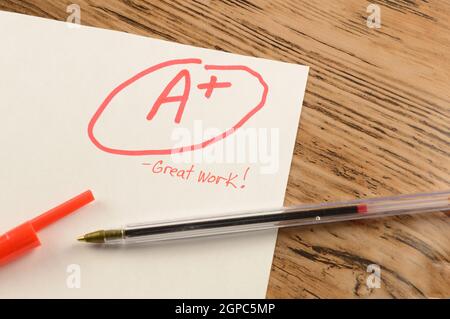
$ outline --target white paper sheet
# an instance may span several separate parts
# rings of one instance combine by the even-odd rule
[[[59,298],[121,297],[142,298],[160,297],[261,298],[265,296],[276,236],[275,231],[175,242],[151,246],[118,248],[93,247],[74,241],[77,236],[89,231],[128,223],[211,215],[234,211],[282,206],[308,72],[307,67],[208,50],[124,33],[88,27],[70,28],[66,23],[0,11],[0,165],[0,225],[3,232],[87,189],[92,189],[96,197],[95,203],[38,233],[43,246],[0,269],[0,298],[20,297]],[[164,88],[182,70],[187,70],[190,82],[189,95],[179,123],[175,122],[180,102],[163,103],[152,119],[147,117]],[[182,153],[192,155],[190,163],[158,151],[204,142],[208,137],[219,136],[233,126],[240,127],[235,133],[195,151]],[[194,163],[194,171],[188,179],[151,171],[158,160],[179,169],[187,169]],[[227,188],[222,179],[218,184],[197,182],[200,170],[226,176],[233,172],[238,175]],[[184,75],[168,96],[183,95],[187,76],[185,71]],[[245,134],[250,141],[241,148],[232,146],[232,139]],[[218,82],[232,85],[208,90],[213,75]],[[172,60],[173,65],[151,72],[150,67]],[[93,117],[102,105],[106,107],[97,120]],[[191,141],[183,134],[191,134]],[[251,137],[256,132],[257,140]]]

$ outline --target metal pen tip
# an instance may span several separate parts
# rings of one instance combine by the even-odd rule
[[[82,236],[80,236],[76,239],[81,242],[86,242],[86,239],[84,235]]]
[[[120,229],[114,229],[110,230],[100,230],[92,232],[85,234],[84,235],[77,238],[78,242],[84,242],[89,243],[100,244],[104,243],[109,240],[122,239],[123,237],[123,231]]]

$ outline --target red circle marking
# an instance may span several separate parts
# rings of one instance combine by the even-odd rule
[[[98,148],[103,151],[114,154],[132,156],[155,155],[166,155],[185,152],[200,149],[219,141],[231,135],[245,123],[264,106],[267,98],[268,90],[268,86],[260,74],[246,66],[236,65],[204,65],[206,70],[244,71],[257,79],[263,88],[263,92],[260,102],[231,128],[216,136],[200,143],[171,149],[143,150],[125,150],[110,148],[100,143],[95,136],[93,131],[96,123],[106,108],[114,97],[125,88],[141,78],[153,72],[169,66],[183,64],[202,64],[201,59],[192,58],[190,59],[180,59],[167,61],[148,68],[132,77],[119,85],[107,96],[93,116],[88,125],[88,135],[93,144]]]

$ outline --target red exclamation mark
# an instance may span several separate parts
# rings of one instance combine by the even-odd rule
[[[247,175],[249,171],[250,167],[247,167],[247,168],[243,176],[243,181],[245,182]],[[241,189],[245,188],[245,185],[241,185]]]

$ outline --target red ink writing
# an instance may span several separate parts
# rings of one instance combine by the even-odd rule
[[[149,163],[142,163],[142,165],[149,166],[151,166],[151,169],[152,173],[157,174],[161,173],[167,175],[180,178],[184,180],[189,180],[190,176],[194,171],[194,165],[191,165],[190,168],[186,169],[180,169],[169,165],[165,165],[163,161],[159,160],[154,164],[153,165]]]
[[[175,119],[175,123],[180,123],[183,112],[189,96],[191,82],[190,77],[189,71],[184,69],[177,74],[168,84],[160,95],[155,102],[151,110],[147,116],[147,120],[152,120],[158,111],[160,106],[166,103],[179,102],[178,110]],[[169,96],[169,95],[173,88],[182,79],[184,79],[184,90],[182,96]]]
[[[226,88],[231,87],[231,83],[229,82],[217,82],[217,77],[215,76],[211,76],[210,81],[211,82],[199,84],[197,86],[198,89],[206,89],[205,93],[205,97],[209,99],[211,96],[214,89],[219,88]]]
[[[198,177],[198,182],[203,183],[215,184],[217,185],[221,183],[222,183],[227,187],[232,186],[230,187],[237,188],[237,186],[233,182],[238,176],[238,174],[230,173],[229,173],[228,177],[225,177],[201,170]]]
[[[184,180],[206,185],[216,185],[234,189],[242,189],[246,186],[244,184],[238,187],[240,181],[245,182],[250,166],[245,170],[243,174],[239,173],[231,172],[224,174],[217,174],[211,171],[204,170],[200,170],[196,178],[191,177],[196,174],[195,165],[193,164],[186,168],[179,168],[172,165],[166,164],[162,159],[154,163],[149,163],[145,162],[141,164],[144,166],[148,166],[151,173],[158,175],[164,175]]]
[[[244,174],[243,177],[243,181],[245,181],[247,177],[247,175],[250,169],[250,167],[246,167],[248,168],[246,169]],[[241,185],[241,188],[244,188],[245,186],[246,185]]]
[[[206,147],[228,137],[239,129],[265,105],[269,89],[261,74],[246,66],[240,65],[203,65],[204,71],[209,72],[213,71],[216,75],[212,75],[209,82],[199,84],[195,89],[205,90],[205,96],[209,101],[213,100],[213,90],[233,87],[231,82],[218,81],[217,74],[236,74],[240,77],[252,80],[255,85],[254,92],[258,103],[239,107],[243,114],[237,113],[234,121],[226,125],[227,129],[217,135],[191,145],[183,145],[175,147],[168,145],[164,147],[152,147],[151,143],[164,135],[170,136],[172,128],[165,132],[158,132],[148,137],[148,147],[131,147],[127,148],[123,146],[118,147],[108,146],[106,142],[102,141],[99,136],[105,136],[100,134],[96,135],[96,126],[107,108],[119,93],[127,94],[127,88],[131,86],[136,82],[167,68],[174,68],[179,67],[180,71],[172,78],[156,98],[148,113],[143,114],[142,118],[146,124],[151,123],[157,116],[160,106],[168,107],[167,103],[178,103],[174,121],[176,126],[181,123],[185,113],[189,111],[189,98],[192,87],[191,82],[192,73],[187,69],[197,67],[202,64],[202,60],[193,58],[166,61],[147,68],[120,84],[110,92],[93,115],[88,126],[88,137],[97,148],[107,153],[130,156],[163,155],[192,151]],[[184,86],[183,93],[179,95],[173,95],[173,89],[179,83]],[[123,112],[127,112],[127,109],[134,105],[122,104],[119,109]],[[220,116],[221,112],[211,113],[210,117]],[[208,116],[208,112],[202,111],[198,114],[204,114]],[[130,140],[129,144],[134,146],[134,141]],[[239,89],[234,93],[239,94]]]

